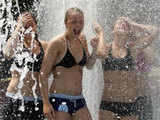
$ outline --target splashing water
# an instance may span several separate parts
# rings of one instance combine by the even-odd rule
[[[13,17],[11,13],[12,1],[13,0],[8,0],[5,5],[5,2],[4,0],[2,3],[2,5],[4,5],[1,9],[2,9],[2,11],[6,8],[7,15],[6,19],[7,18],[5,23],[7,24],[5,28],[3,29],[8,30],[7,27],[9,26],[11,27],[10,31],[5,31],[6,34],[0,36],[2,42],[0,42],[0,46],[3,46],[5,43],[9,32],[12,33],[17,22],[13,20]],[[22,63],[24,58],[25,58],[25,63],[29,62],[33,62],[35,59],[36,61],[35,54],[33,59],[31,54],[24,53],[23,55],[21,54],[16,54],[23,50],[23,45],[24,35],[31,32],[32,28],[31,27],[27,29],[24,34],[23,34],[19,33],[18,33],[20,36],[20,42],[17,42],[17,47],[18,48],[14,49],[14,55],[16,59],[17,59],[19,63]],[[26,64],[25,67],[21,69],[16,67],[15,63],[14,65],[13,63],[10,70],[12,71],[15,70],[19,72],[20,76],[19,82],[18,85],[18,90],[15,96],[15,99],[19,99],[18,98],[22,100],[22,106],[18,109],[24,111],[24,100],[23,96],[21,92],[21,88],[22,89],[24,84],[23,80],[24,80],[26,76],[29,71],[29,69],[28,69]],[[35,104],[37,107],[37,100],[38,96],[36,94],[37,81],[33,74],[33,70],[31,76],[35,82],[33,86],[32,87],[33,95],[35,99]],[[35,33],[32,33],[31,50],[33,49],[34,43]],[[20,13],[20,10],[18,0],[15,1],[16,4],[17,10],[18,8],[17,12]],[[20,14],[20,19],[22,19],[21,15]],[[38,110],[36,106],[35,110]],[[3,22],[2,26],[4,23],[4,21],[1,22]],[[21,29],[24,31],[24,28]],[[12,43],[13,45],[13,40]],[[1,52],[1,48],[0,50]]]
[[[10,0],[6,1],[4,0],[0,2],[1,6],[1,12],[0,19],[1,17],[0,22],[0,28],[2,28],[4,33],[0,32],[0,40],[1,38],[0,46],[0,50],[1,52],[2,48],[6,41],[5,41],[7,38],[9,33],[13,32],[14,28],[13,30],[15,24],[17,23],[13,20],[13,17],[11,13],[11,10],[12,4]],[[5,15],[6,13],[6,18],[4,19],[2,19],[4,13]],[[4,28],[3,26],[4,24]],[[4,34],[5,33],[7,34]]]
[[[104,29],[106,38],[108,41],[112,41],[112,35],[110,34],[113,28],[114,22],[118,17],[122,16],[126,16],[140,23],[153,24],[159,26],[160,22],[160,13],[159,9],[160,3],[159,1],[149,0],[137,1],[139,0],[131,0],[133,1],[127,0],[124,1],[120,0],[60,0],[62,1],[56,0],[49,0],[51,1],[42,0],[39,6],[35,5],[36,9],[38,9],[38,19],[40,19],[38,26],[40,27],[39,32],[42,40],[50,40],[52,37],[64,32],[65,27],[64,26],[64,15],[66,10],[71,7],[77,7],[81,8],[85,15],[85,24],[84,33],[88,33],[86,34],[88,41],[93,35],[91,27],[91,23],[95,20],[98,20],[102,25]],[[92,114],[93,120],[98,120],[98,114],[97,116],[98,107],[100,100],[101,92],[103,88],[103,80],[100,62],[98,60],[92,71],[85,69],[84,71],[83,82],[84,86],[83,90],[90,110]],[[160,103],[159,101],[160,97],[159,93],[160,89],[160,81],[159,83],[160,78],[159,74],[160,70],[157,64],[152,67],[148,76],[147,81],[150,85],[152,93],[152,98],[153,102],[154,110],[153,120],[160,120]],[[9,8],[6,9],[9,13],[7,17],[8,24],[5,28],[8,33],[8,27],[15,24],[13,21],[12,15],[10,13],[11,3],[7,4],[3,1],[2,3],[4,3],[2,9]],[[8,34],[2,34],[0,37],[1,38],[0,47],[4,45]],[[156,51],[158,64],[160,64],[159,53],[160,50],[158,46],[153,47]],[[33,93],[35,98],[37,98],[36,94],[34,94],[35,86],[37,86],[36,80],[33,75],[31,79],[35,80],[35,84],[32,88]],[[0,26],[1,24],[6,20],[0,19]],[[22,81],[25,75],[21,75],[21,79]],[[18,0],[16,0],[17,5],[18,7]],[[91,47],[89,46],[90,50],[91,52]],[[21,84],[19,87],[22,88]],[[156,43],[159,45],[159,42]],[[10,30],[13,31],[13,29]]]
[[[150,24],[155,26],[159,29],[160,19],[160,11],[159,7],[160,5],[160,1],[148,0],[139,1],[137,0],[122,0],[124,1],[118,0],[102,0],[97,3],[98,18],[99,23],[103,26],[107,42],[108,41],[112,41],[113,39],[113,34],[109,34],[112,32],[114,24],[117,18],[122,16],[127,17],[128,17],[134,21],[144,24]],[[146,91],[148,92],[149,90],[150,96],[151,94],[154,109],[153,112],[153,120],[159,120],[160,118],[160,106],[159,101],[160,97],[159,92],[160,94],[160,90],[159,88],[160,84],[159,80],[160,80],[159,72],[160,68],[159,66],[160,62],[159,58],[160,54],[159,43],[159,39],[160,37],[157,38],[151,46],[144,51],[147,55],[148,53],[149,61],[145,61],[142,54],[138,54],[137,60],[137,69],[141,75],[143,72],[146,76],[146,80],[144,81],[148,83],[150,87],[151,88]],[[151,60],[154,59],[153,61]]]
[[[66,10],[71,7],[76,7],[81,8],[84,13],[85,17],[85,23],[84,34],[85,32],[88,40],[93,35],[92,32],[91,25],[94,20],[98,20],[98,21],[104,29],[106,41],[112,41],[113,37],[112,32],[114,23],[118,17],[124,16],[129,18],[139,23],[146,24],[153,24],[159,27],[160,21],[160,10],[159,12],[160,1],[148,0],[139,1],[137,0],[123,0],[125,1],[119,0],[95,0],[91,1],[87,0],[78,0],[46,1],[44,0],[40,2],[43,7],[43,11],[41,16],[46,16],[41,19],[40,33],[40,37],[44,40],[50,40],[52,37],[64,32],[65,27],[64,26],[64,15]],[[93,71],[90,71],[85,69],[84,72],[83,82],[84,86],[84,93],[88,103],[89,108],[92,113],[93,119],[97,120],[97,114],[93,115],[96,111],[98,103],[94,101],[101,101],[99,96],[101,92],[103,88],[102,73],[99,69],[101,69],[101,65],[97,62]],[[158,62],[153,68],[153,63],[147,63],[140,58],[142,61],[138,61],[138,70],[142,70],[139,72],[148,73],[146,81],[150,84],[154,110],[153,120],[159,120],[160,112],[160,104],[157,105],[159,98],[159,88],[160,84],[159,82],[160,76],[158,75],[160,59],[159,58],[160,50],[158,46],[150,47],[156,51],[154,53]],[[156,79],[154,77],[156,76],[158,76]],[[93,89],[91,85],[95,87]],[[95,88],[99,88],[96,91]],[[95,104],[96,106],[92,105]],[[141,57],[141,55],[138,56]],[[158,85],[155,84],[158,83]],[[91,52],[91,47],[90,50]]]

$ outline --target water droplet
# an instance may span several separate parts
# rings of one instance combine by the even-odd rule
[[[38,111],[40,109],[37,107],[35,107],[35,111]]]
[[[43,72],[39,73],[42,75],[43,75]]]
[[[66,102],[62,102],[62,105],[66,105]]]
[[[52,99],[52,102],[55,102],[55,99]]]
[[[58,72],[57,71],[57,75],[60,75],[62,73]]]
[[[19,109],[20,111],[24,112],[25,110],[24,106],[20,106]]]

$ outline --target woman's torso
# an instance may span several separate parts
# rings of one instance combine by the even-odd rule
[[[136,99],[138,90],[137,83],[136,73],[128,71],[119,71],[121,70],[114,71],[110,70],[112,71],[104,71],[104,88],[102,100],[113,101],[118,102],[116,101],[121,102],[131,102],[135,100]]]
[[[113,57],[112,51],[108,53],[111,54],[112,59],[108,58],[104,60],[106,61],[110,64],[106,70],[104,68],[104,88],[102,100],[112,101],[119,102],[133,102],[139,95],[138,93],[140,89],[138,84],[143,82],[143,79],[138,79],[138,77],[136,71],[134,70],[135,64],[134,64],[135,54],[133,54],[134,50],[130,49],[127,48],[125,57],[119,58],[117,58]],[[110,57],[110,55],[107,56]]]
[[[22,48],[22,51],[20,55],[16,55],[19,57],[13,57],[13,63],[11,69],[12,78],[7,89],[7,92],[15,94],[20,91],[23,96],[33,96],[33,95],[35,91],[36,95],[40,96],[40,92],[38,80],[39,73],[41,66],[43,58],[44,52],[44,47],[45,49],[47,44],[43,42],[44,43],[42,44],[38,41],[35,47],[35,51],[34,49],[33,52],[35,54],[31,54],[33,53],[26,48],[28,47],[24,47],[25,49],[24,51]],[[37,83],[36,88],[33,88],[36,83]],[[27,56],[27,53],[31,55],[32,56]],[[21,85],[23,86],[19,88],[18,86],[22,86]],[[24,57],[22,60],[22,56],[24,56]],[[26,67],[27,69],[27,70],[25,69]],[[22,77],[23,75],[24,77],[24,78]],[[43,48],[42,46],[43,45]]]
[[[85,51],[83,45],[80,41],[80,40],[75,41],[72,43],[66,40],[67,39],[63,36],[62,36],[58,39],[60,39],[62,44],[61,49],[61,51],[57,59],[57,63],[53,69],[54,80],[51,87],[50,92],[51,93],[60,93],[74,95],[78,95],[82,93],[82,84],[83,66],[85,65],[86,61],[86,56]]]
[[[20,90],[20,91],[23,97],[24,96],[29,96],[33,97],[33,93],[35,92],[36,94],[36,95],[40,96],[40,92],[38,80],[39,73],[37,72],[34,73],[30,72],[27,73],[24,79],[23,78],[22,88],[18,89],[20,88],[17,87],[20,85],[21,85],[20,79],[21,73],[20,75],[18,71],[12,71],[12,76],[11,80],[7,89],[7,92],[15,94],[18,93],[19,90]],[[33,85],[34,87],[35,82],[37,82],[37,85],[35,91],[32,89]],[[33,74],[33,75],[35,79],[35,81],[32,77],[32,74]]]

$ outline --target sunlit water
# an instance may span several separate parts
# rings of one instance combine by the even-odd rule
[[[89,45],[89,50],[91,53],[92,49],[89,43],[91,38],[95,35],[92,29],[92,25],[93,21],[98,21],[103,27],[105,32],[106,40],[111,42],[112,38],[112,34],[110,34],[113,29],[114,22],[118,17],[122,16],[126,16],[130,18],[139,23],[150,24],[156,25],[158,27],[160,23],[160,1],[150,0],[145,0],[141,1],[137,0],[83,0],[42,0],[40,5],[35,4],[35,8],[37,9],[38,13],[39,23],[38,21],[39,27],[40,39],[48,41],[53,37],[64,32],[65,31],[64,20],[64,15],[67,9],[71,7],[78,7],[82,9],[84,13],[85,19],[85,26],[83,31],[87,38],[87,41]],[[98,59],[93,69],[91,70],[84,69],[83,84],[83,92],[87,102],[88,107],[92,114],[93,120],[98,120],[98,109],[101,97],[103,86],[103,77],[102,72],[101,65]],[[160,56],[159,41],[157,40],[151,48],[154,49],[156,55],[155,60],[156,58],[156,63],[152,67],[151,71],[148,75],[147,81],[150,86],[152,98],[154,109],[153,120],[159,120],[160,118],[160,79],[160,69],[159,65],[160,61],[159,56]],[[7,34],[2,34],[4,35],[0,35],[1,40],[0,44],[4,44]],[[14,23],[13,19],[11,15],[9,15],[7,20],[9,21],[8,24],[12,24]],[[11,4],[7,5],[8,11],[10,10]],[[0,28],[3,22],[3,19],[0,19]],[[36,85],[36,82],[34,87],[33,85],[33,92]],[[2,8],[7,6],[4,5]],[[51,78],[50,82],[53,80]],[[34,94],[35,98],[37,96]],[[1,12],[0,15],[1,18]],[[7,31],[7,26],[6,29]]]

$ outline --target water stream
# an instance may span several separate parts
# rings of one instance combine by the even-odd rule
[[[104,29],[107,42],[108,41],[112,41],[112,34],[110,34],[113,29],[114,22],[118,17],[122,16],[126,16],[139,23],[148,24],[152,24],[159,27],[160,23],[160,1],[156,0],[142,0],[144,1],[136,0],[79,0],[41,0],[39,4],[35,4],[35,8],[38,14],[38,18],[39,34],[41,40],[49,41],[53,37],[64,32],[65,31],[64,20],[64,16],[67,9],[71,7],[76,7],[80,8],[84,12],[85,22],[85,26],[83,32],[86,36],[89,47],[89,52],[93,51],[90,45],[90,39],[94,36],[94,32],[92,29],[92,25],[93,21],[97,21],[101,24]],[[83,86],[83,92],[86,99],[89,110],[91,111],[93,120],[98,120],[98,109],[101,98],[103,87],[103,77],[102,72],[101,65],[98,59],[92,70],[88,70],[84,67]],[[155,57],[155,63],[153,63],[152,68],[146,79],[150,87],[152,98],[154,110],[153,116],[153,120],[159,120],[160,118],[160,74],[159,76],[160,68],[160,50],[159,46],[160,44],[159,37],[150,48],[154,51]],[[1,29],[3,24],[6,24],[5,29],[6,30],[5,34],[0,33],[0,49],[2,48],[8,35],[8,32],[12,32],[14,30],[7,31],[9,27],[13,28],[15,21],[14,21],[10,11],[11,9],[11,5],[8,1],[7,5],[3,0],[0,3],[0,27]],[[5,9],[9,12],[6,19],[1,19],[3,13]],[[35,87],[37,84],[35,81],[35,86],[32,87],[34,93]],[[38,97],[34,94],[35,98]],[[53,79],[51,79],[50,82],[51,83]],[[17,4],[18,6],[18,1]],[[33,78],[34,80],[34,75]]]

